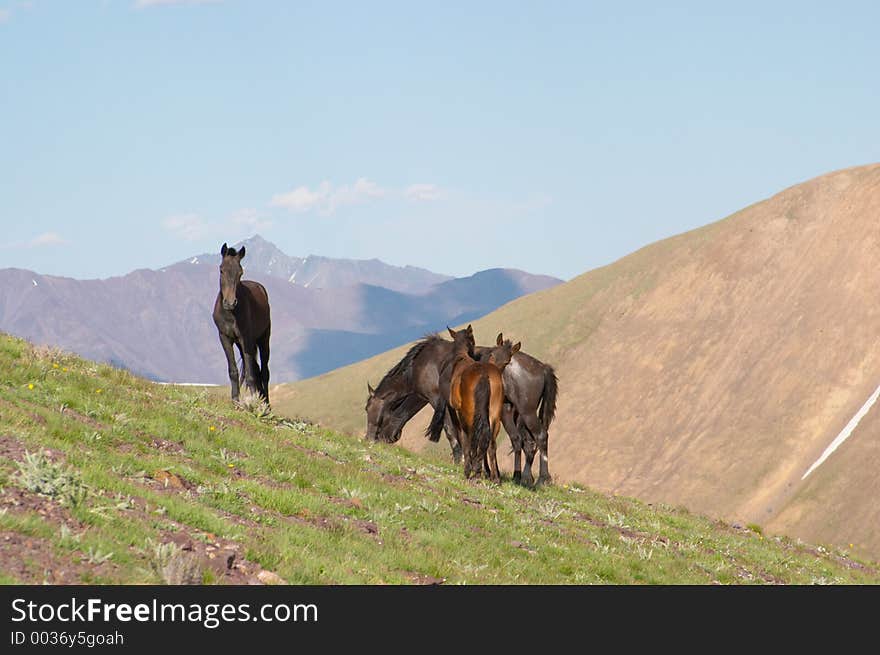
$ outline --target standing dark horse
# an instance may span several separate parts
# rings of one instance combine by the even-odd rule
[[[440,370],[454,356],[453,343],[435,334],[426,337],[415,344],[397,364],[388,371],[374,390],[368,383],[368,397],[365,408],[367,419],[366,438],[392,443],[399,440],[405,424],[426,405],[430,404],[436,411],[447,402],[439,390]],[[446,412],[439,419],[444,422],[454,461],[458,463],[461,458],[461,447],[459,443],[458,430]],[[474,343],[472,326],[463,331],[469,341],[469,352],[473,354]]]
[[[435,418],[443,412],[449,412],[460,429],[459,437],[465,460],[464,471],[466,479],[478,474],[485,464],[490,480],[500,482],[496,453],[496,439],[501,426],[501,415],[504,402],[504,395],[501,368],[509,362],[512,354],[519,350],[520,345],[494,351],[485,361],[478,362],[471,356],[472,348],[467,339],[473,335],[464,330],[457,332],[447,328],[453,340],[454,355],[441,372],[441,384],[448,368],[450,372],[448,407],[442,406],[435,411]],[[440,431],[440,420],[432,421],[429,431]]]
[[[270,311],[267,290],[259,283],[251,280],[241,281],[243,272],[241,261],[245,255],[245,245],[237,251],[224,243],[221,249],[220,287],[213,310],[213,319],[218,329],[220,341],[226,357],[233,401],[238,401],[241,380],[250,391],[258,392],[260,396],[268,404],[269,371],[268,367],[270,334],[271,330]],[[240,379],[236,363],[233,345],[237,346],[241,355],[244,370]],[[260,364],[255,360],[259,348]]]
[[[514,455],[514,478],[526,485],[533,485],[531,469],[536,449],[540,451],[538,483],[549,483],[552,479],[549,472],[548,453],[548,431],[555,414],[558,379],[552,367],[523,352],[514,353],[510,362],[503,370],[505,401],[502,418],[505,429],[510,437]],[[494,347],[475,347],[476,358],[481,361],[488,358],[502,356],[509,343],[503,339],[503,334],[499,333]],[[520,453],[525,452],[525,467],[520,474]]]

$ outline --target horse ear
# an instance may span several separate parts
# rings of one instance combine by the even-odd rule
[[[224,243],[221,248],[221,256],[225,257],[228,250],[227,243]]]
[[[239,250],[238,253],[238,259],[240,260],[244,258],[245,254],[245,247],[246,246],[242,245]]]
[[[367,382],[367,386],[369,395],[371,398],[375,393],[375,389],[373,389],[369,382]]]
[[[471,324],[469,324],[466,329],[469,334],[473,334],[473,329]]]
[[[496,340],[496,345],[501,346],[503,343],[503,333],[499,333]]]
[[[447,326],[447,329],[449,333],[453,340],[454,340],[456,336],[456,332]]]
[[[514,354],[520,350],[521,346],[521,342],[517,342],[512,348],[511,350],[511,354]]]

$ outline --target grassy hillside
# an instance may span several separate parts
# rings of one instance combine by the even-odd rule
[[[0,335],[0,580],[7,583],[177,583],[181,582],[400,583],[878,583],[878,565],[857,559],[847,552],[762,535],[759,530],[724,524],[671,507],[647,505],[627,498],[606,496],[575,485],[528,491],[505,481],[501,486],[464,481],[458,469],[395,446],[372,444],[251,409],[239,409],[200,390],[157,386],[121,371]]]
[[[880,425],[870,414],[845,445],[805,482],[800,478],[850,420],[880,382],[880,305],[875,301],[880,283],[880,230],[880,164],[836,171],[790,188],[710,225],[648,246],[605,267],[588,272],[562,285],[512,302],[473,323],[478,342],[491,343],[498,331],[523,343],[523,349],[555,366],[559,379],[557,414],[550,431],[550,470],[558,480],[579,482],[595,489],[687,507],[694,511],[815,541],[830,541],[846,548],[851,543],[875,559],[880,557],[880,511],[877,504],[876,463]],[[275,391],[279,409],[292,414],[307,412],[327,427],[363,433],[365,380],[376,381],[403,353],[402,349]],[[418,429],[428,420],[423,414],[409,424],[402,443],[414,448],[424,448]]]

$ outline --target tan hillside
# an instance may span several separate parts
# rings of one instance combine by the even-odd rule
[[[880,406],[871,411],[847,442],[802,483],[800,478],[880,384],[880,164],[839,171],[795,186],[709,226],[653,244],[608,266],[587,273],[561,286],[516,300],[474,323],[479,342],[489,342],[499,330],[522,342],[526,351],[554,365],[561,381],[557,417],[550,431],[550,471],[560,480],[576,480],[606,491],[683,505],[691,509],[810,539],[854,546],[876,556],[880,553],[877,469]],[[403,354],[404,348],[274,392],[279,410],[309,416],[336,428],[362,435],[366,380],[376,381]],[[414,425],[403,441],[421,446]]]

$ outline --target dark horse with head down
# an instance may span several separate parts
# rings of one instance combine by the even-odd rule
[[[239,249],[229,248],[225,242],[221,248],[220,287],[213,310],[213,319],[218,329],[220,341],[226,357],[233,401],[238,401],[241,382],[268,403],[269,370],[268,366],[271,325],[268,295],[262,284],[251,280],[241,281],[243,272],[241,261],[245,255],[245,246]],[[237,346],[242,358],[243,370],[240,378],[237,369],[233,345]],[[257,363],[257,349],[260,356],[260,364]]]
[[[405,424],[428,403],[436,412],[446,404],[446,399],[441,395],[439,386],[441,369],[454,355],[453,343],[435,334],[426,337],[412,346],[403,358],[387,372],[375,389],[368,384],[368,397],[365,408],[367,419],[366,439],[392,443],[399,440]],[[457,426],[452,423],[452,419],[444,411],[446,433],[451,447],[454,461],[458,463],[461,458],[461,447],[459,442]],[[473,355],[474,342],[472,329],[470,325],[464,332],[468,340],[469,353]]]

